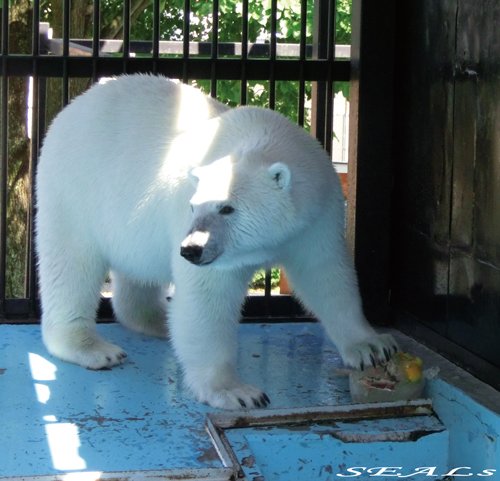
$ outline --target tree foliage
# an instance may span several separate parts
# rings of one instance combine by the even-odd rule
[[[299,43],[301,39],[301,0],[278,0],[276,15],[277,43]],[[220,0],[218,8],[218,42],[242,42],[243,3],[239,0]],[[190,0],[189,37],[190,41],[211,42],[214,32],[214,19],[213,2],[204,0]],[[185,0],[160,0],[160,40],[182,41],[184,37],[184,12]],[[270,41],[272,29],[271,24],[272,11],[271,0],[256,0],[248,2],[248,38],[250,43]],[[293,121],[298,121],[298,103],[304,101],[306,106],[310,104],[311,92],[311,84],[306,82],[305,99],[299,99],[299,82],[277,82],[274,107]],[[153,36],[153,0],[131,0],[130,5],[130,40],[151,40]],[[101,0],[100,9],[100,38],[119,39],[123,38],[124,0]],[[337,0],[336,25],[336,43],[341,44],[349,44],[351,35],[350,18],[351,0]],[[233,81],[220,81],[217,87],[217,98],[227,104],[235,107],[241,101],[241,82]],[[248,104],[269,106],[269,83],[265,81],[248,82],[246,94]],[[86,18],[87,31],[86,36],[90,38],[92,34],[92,0],[73,0],[72,8],[79,8],[79,16]],[[305,42],[310,45],[313,41],[313,18],[314,0],[306,0],[306,19]],[[61,21],[62,15],[54,16],[56,4],[62,3],[54,0],[42,0],[42,10],[45,19],[51,23]],[[209,81],[193,81],[200,88],[209,92]],[[345,85],[335,85],[335,91],[343,90],[344,95],[348,95]],[[304,127],[309,128],[310,117],[306,114]]]
[[[30,195],[30,164],[31,150],[26,127],[27,79],[17,77],[9,79],[8,105],[9,115],[8,161],[7,250],[7,297],[24,297]],[[33,7],[33,0],[9,0],[9,44],[11,53],[30,54],[31,50]],[[299,43],[301,39],[301,0],[277,0],[276,23],[276,42],[281,43]],[[243,6],[241,0],[219,0],[218,42],[242,42]],[[211,41],[214,34],[215,17],[212,2],[204,0],[190,0],[189,40],[204,42]],[[185,0],[160,0],[160,40],[184,40],[184,12]],[[248,2],[248,38],[250,43],[271,41],[271,0],[253,0]],[[311,94],[311,83],[306,82],[304,99],[299,99],[299,82],[283,81],[275,84],[275,108],[293,121],[297,121],[299,101],[310,106]],[[124,17],[124,0],[100,0],[99,38],[106,39],[123,39]],[[130,40],[153,40],[153,0],[129,0]],[[70,5],[70,38],[93,38],[93,0],[71,0]],[[40,0],[40,19],[49,22],[56,38],[63,35],[63,8],[66,3],[61,0]],[[351,0],[337,0],[336,31],[336,43],[349,45],[351,36],[350,17]],[[270,97],[270,86],[268,81],[249,81],[246,86],[246,103],[269,107]],[[46,118],[48,122],[62,107],[62,84],[60,79],[47,79]],[[217,81],[217,98],[229,105],[234,106],[240,103],[242,86],[240,81]],[[310,45],[313,40],[313,0],[306,0],[306,19],[305,42]],[[70,97],[76,96],[89,86],[90,79],[71,79],[69,85]],[[210,81],[192,80],[194,84],[208,92],[210,88]],[[305,128],[310,122],[306,109]],[[343,88],[336,85],[336,90]]]

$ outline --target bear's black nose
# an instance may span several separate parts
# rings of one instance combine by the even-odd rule
[[[203,247],[196,245],[187,245],[185,246],[181,246],[180,255],[190,262],[194,264],[199,264],[203,251]]]

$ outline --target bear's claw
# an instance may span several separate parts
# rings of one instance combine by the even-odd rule
[[[79,364],[91,370],[106,370],[112,367],[123,363],[127,357],[127,353],[117,346],[103,341],[93,348],[81,349],[74,353],[72,358],[67,357],[66,360]],[[111,351],[104,355],[104,349]]]
[[[370,365],[374,367],[389,361],[394,354],[399,350],[396,342],[390,334],[381,334],[358,343],[350,345],[347,349],[344,349],[341,353],[344,363],[357,369],[364,370],[366,366]]]
[[[264,408],[270,404],[270,398],[263,392],[252,386],[243,384],[228,388],[215,390],[199,390],[193,389],[198,400],[215,408],[226,409],[230,410]]]
[[[270,403],[270,400],[266,393],[263,393],[258,399],[254,398],[252,398],[252,400],[255,406],[259,408],[263,408],[267,407]]]
[[[106,341],[99,337],[95,332],[84,327],[79,328],[61,329],[57,331],[45,329],[44,336],[45,343],[50,353],[68,362],[74,363],[91,370],[109,369],[116,365],[122,364],[126,360],[127,355],[120,347]]]

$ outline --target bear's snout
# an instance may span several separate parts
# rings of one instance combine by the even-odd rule
[[[196,245],[187,245],[185,246],[181,246],[180,255],[190,262],[194,264],[199,264],[203,253],[203,247]]]
[[[206,246],[210,236],[209,232],[201,231],[194,231],[187,236],[181,244],[180,255],[190,262],[196,265],[208,264],[215,259],[210,256],[204,258],[203,254],[204,254]]]

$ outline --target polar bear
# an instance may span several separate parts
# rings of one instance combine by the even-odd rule
[[[283,265],[297,297],[322,323],[347,365],[361,367],[388,359],[398,347],[390,335],[377,335],[363,315],[355,271],[344,240],[344,202],[338,178],[328,156],[313,137],[274,111],[252,107],[230,109],[196,89],[161,77],[144,75],[123,76],[95,86],[76,99],[57,116],[46,135],[37,171],[36,241],[39,269],[43,340],[50,354],[91,369],[107,368],[125,361],[125,351],[99,337],[95,328],[95,315],[104,278],[111,271],[114,291],[112,301],[117,320],[129,328],[155,336],[167,337],[165,286],[174,283],[176,292],[168,306],[169,334],[188,386],[198,400],[214,407],[228,409],[266,407],[270,398],[258,388],[240,382],[236,370],[238,318],[251,276],[261,266]]]

